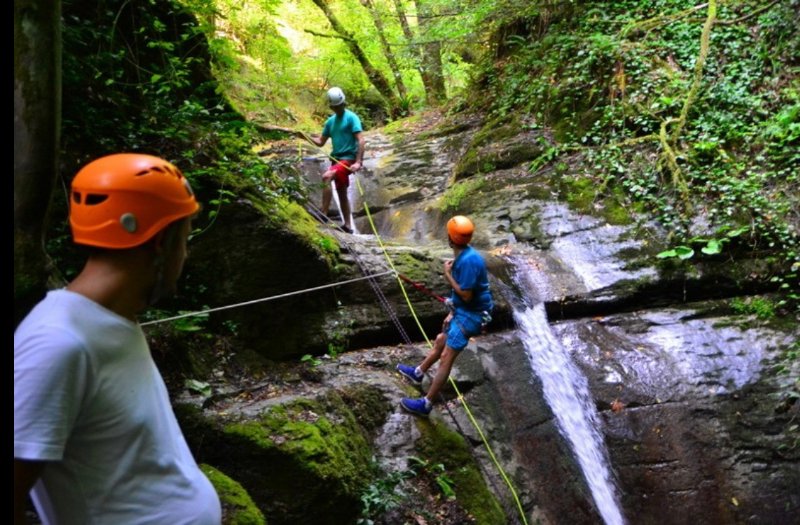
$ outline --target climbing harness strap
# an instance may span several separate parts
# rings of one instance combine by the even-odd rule
[[[412,285],[413,287],[422,292],[441,302],[445,303],[447,300],[443,297],[436,294],[430,290],[420,283],[413,281],[409,278],[403,275],[398,273],[398,277],[399,277],[404,281]]]

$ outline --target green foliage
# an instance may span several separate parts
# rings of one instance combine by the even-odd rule
[[[207,321],[210,314],[204,313],[181,318],[172,321],[173,328],[178,331],[183,332],[198,332],[204,330],[206,321]],[[185,311],[178,311],[175,315],[182,315],[192,313]]]
[[[444,463],[433,463],[415,456],[409,456],[410,470],[416,475],[424,472],[427,476],[431,477],[447,499],[453,499],[456,497],[453,480],[447,475]]]
[[[335,319],[329,328],[327,350],[327,355],[331,358],[336,358],[338,355],[347,350],[349,343],[349,337],[352,332],[352,328],[354,324],[354,320],[346,317],[344,309],[339,308]],[[342,303],[338,303],[340,307]]]
[[[202,214],[196,221],[193,238],[210,228],[228,204],[246,192],[257,191],[269,207],[288,207],[287,200],[303,200],[296,178],[280,176],[283,166],[269,166],[252,151],[259,133],[231,108],[212,73],[210,61],[216,40],[209,42],[193,14],[172,0],[106,0],[90,3],[66,0],[63,4],[63,99],[62,162],[65,188],[79,166],[100,155],[121,151],[138,151],[156,154],[174,162],[189,178],[203,206]],[[47,249],[68,278],[73,276],[85,259],[71,242],[66,220],[53,220]],[[195,319],[176,322],[176,330],[198,331],[203,328]],[[67,201],[59,198],[54,200],[54,217],[67,215]],[[198,6],[209,12],[214,9],[212,2],[199,2]],[[189,290],[190,303],[196,294]]]
[[[489,56],[476,75],[473,87],[485,95],[478,103],[498,119],[513,115],[533,118],[539,126],[552,128],[558,141],[529,166],[533,173],[554,162],[563,151],[581,152],[576,172],[609,174],[600,187],[606,195],[621,196],[623,207],[652,214],[670,233],[672,247],[659,256],[689,260],[724,255],[734,258],[754,252],[773,256],[782,273],[772,278],[785,295],[784,311],[799,304],[793,290],[800,288],[795,264],[800,250],[797,219],[800,200],[800,99],[796,53],[800,40],[795,24],[798,1],[772,3],[752,2],[720,3],[700,86],[674,149],[675,166],[669,169],[659,161],[664,152],[657,135],[663,123],[678,118],[688,98],[706,10],[681,0],[623,1],[613,2],[588,2],[575,6],[571,16],[551,16],[544,31],[542,23],[530,24],[536,13],[521,11],[502,15],[516,31],[502,33],[507,57],[499,62]],[[673,170],[678,169],[685,189],[674,184]],[[587,197],[574,179],[575,199]],[[697,224],[709,225],[698,232]],[[724,232],[740,232],[734,237]]]
[[[700,252],[708,256],[718,255],[722,253],[725,245],[735,239],[750,231],[750,227],[743,227],[725,232],[724,230],[717,233],[725,233],[725,235],[715,238],[706,238],[698,237],[689,239],[689,243],[700,247]],[[691,246],[680,245],[668,250],[658,253],[656,257],[660,259],[677,258],[683,260],[691,259],[697,253]]]
[[[736,298],[731,301],[731,306],[736,313],[747,315],[755,315],[759,320],[766,321],[775,317],[776,309],[775,303],[771,299],[760,297],[750,297],[743,300]]]
[[[304,363],[308,363],[311,367],[316,367],[322,364],[322,361],[319,359],[310,354],[306,354],[301,357],[300,361]]]
[[[362,507],[361,517],[357,523],[360,525],[369,525],[373,523],[373,518],[377,518],[388,511],[398,506],[407,496],[398,486],[406,479],[415,475],[415,472],[411,470],[403,470],[394,472],[378,477],[368,484],[362,492],[360,496]]]
[[[200,395],[205,398],[209,398],[212,394],[213,391],[211,386],[209,383],[201,381],[194,379],[186,379],[184,383],[184,388],[192,392]]]

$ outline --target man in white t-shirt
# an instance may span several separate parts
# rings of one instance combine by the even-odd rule
[[[90,253],[81,273],[64,289],[51,291],[19,325],[14,336],[14,524],[24,524],[24,511],[28,492],[44,524],[165,524],[219,525],[222,511],[217,493],[195,461],[179,428],[162,378],[153,361],[136,315],[160,298],[173,293],[183,268],[192,216],[200,209],[187,180],[175,166],[161,158],[142,154],[116,154],[97,159],[80,170],[72,184],[70,199],[70,221],[74,242],[89,247]]]

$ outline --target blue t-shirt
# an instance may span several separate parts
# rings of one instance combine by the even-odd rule
[[[481,255],[471,246],[467,246],[458,256],[455,260],[451,270],[452,276],[462,290],[471,290],[473,295],[472,300],[468,303],[464,302],[454,291],[450,294],[454,305],[457,309],[464,309],[474,312],[491,311],[493,307],[492,295],[489,289],[488,275],[485,263]]]
[[[331,138],[333,146],[331,155],[338,160],[356,160],[358,151],[358,142],[354,134],[362,132],[362,126],[359,117],[352,111],[345,109],[343,114],[339,116],[335,114],[328,118],[324,125],[322,136]]]

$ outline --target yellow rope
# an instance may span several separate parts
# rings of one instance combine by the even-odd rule
[[[528,524],[520,499],[512,483],[497,459],[487,439],[474,417],[467,403],[452,377],[448,376],[449,381],[456,392],[457,398],[461,403],[471,423],[478,433],[495,466],[511,492],[524,525]],[[377,230],[365,199],[365,193],[358,178],[355,177],[356,186],[362,199],[365,213],[373,233],[391,269],[395,272],[395,276],[412,315],[429,348],[434,347],[426,333],[417,315],[403,283],[395,267]],[[352,172],[350,168],[339,161],[317,146],[306,134],[301,132],[302,136],[324,153],[332,160],[344,166]]]

